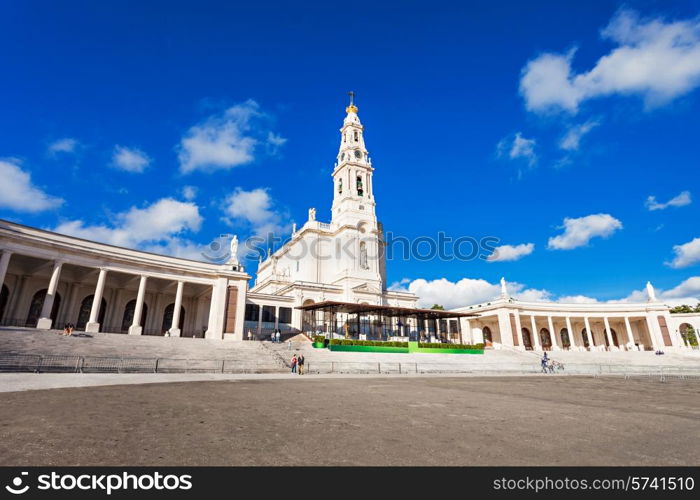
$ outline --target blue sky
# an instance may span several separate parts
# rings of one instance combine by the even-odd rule
[[[451,306],[490,298],[501,275],[520,298],[562,300],[644,300],[640,291],[650,279],[667,302],[688,302],[700,296],[700,236],[697,220],[700,102],[700,1],[566,2],[322,2],[57,2],[13,1],[0,6],[0,67],[0,218],[122,245],[191,257],[220,233],[235,232],[242,238],[268,230],[288,233],[292,222],[304,223],[308,207],[317,207],[319,220],[330,219],[333,168],[348,90],[355,90],[373,164],[378,216],[388,231],[411,238],[443,231],[453,238],[497,236],[505,247],[489,261],[390,261],[387,281],[420,293],[425,303],[437,301]]]

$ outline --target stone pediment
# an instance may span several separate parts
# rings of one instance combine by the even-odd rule
[[[378,286],[374,286],[367,283],[363,283],[352,288],[353,292],[368,293],[372,293],[377,294],[382,292]]]

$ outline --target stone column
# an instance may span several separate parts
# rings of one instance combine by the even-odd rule
[[[91,309],[89,321],[86,325],[85,330],[87,332],[99,332],[100,324],[96,321],[98,320],[107,272],[107,269],[101,268],[98,278]]]
[[[184,281],[177,281],[177,287],[173,315],[171,327],[169,332],[172,337],[179,337],[181,333],[179,326],[180,317],[184,284]]]
[[[515,323],[517,332],[516,332],[520,347],[520,348],[524,350],[524,347],[522,331],[522,327],[520,315],[518,309],[514,309],[513,311],[515,319]]]
[[[141,274],[139,285],[132,324],[129,328],[128,333],[130,335],[141,335],[142,333],[141,318],[146,288],[147,276]]]
[[[610,326],[609,321],[607,316],[604,316],[603,318],[606,332],[605,332],[609,347],[609,350],[615,350],[615,346],[613,340]]]
[[[19,322],[19,308],[26,287],[27,275],[20,275],[18,278],[13,289],[7,308],[8,312],[4,315],[18,325],[15,326],[25,326],[24,320],[26,320],[26,316],[24,317],[22,322]]]
[[[53,308],[54,300],[59,282],[62,265],[62,261],[55,261],[47,291],[42,307],[41,313],[36,328],[39,329],[51,329],[53,321],[50,316]]]
[[[537,330],[536,322],[534,313],[531,316],[531,323],[532,333],[531,333],[533,344],[533,349],[536,350],[542,350],[542,348],[540,344],[539,333]]]
[[[552,349],[555,350],[560,350],[560,348],[557,342],[557,338],[558,336],[554,329],[553,323],[553,319],[551,315],[547,316],[549,330],[550,332],[550,336],[552,343]],[[563,348],[563,343],[562,346]]]
[[[11,256],[12,256],[12,252],[8,250],[4,250],[0,259],[0,289],[4,283]]]
[[[498,326],[500,334],[500,339],[502,344],[506,346],[513,346],[513,332],[511,331],[510,318],[508,312],[504,307],[497,312]]]
[[[659,342],[659,340],[657,337],[655,328],[652,320],[655,319],[647,313],[645,316],[647,327],[652,345],[655,350],[663,349],[663,342]]]
[[[589,321],[588,316],[584,316],[584,320],[586,332],[586,337],[588,342],[589,348],[589,350],[593,350],[595,346],[594,345],[592,339],[592,335]]]
[[[575,332],[572,327],[571,320],[572,319],[568,316],[565,317],[566,322],[566,326],[570,343],[570,349],[575,349],[579,346],[576,345],[575,338]]]
[[[624,316],[624,320],[627,334],[629,340],[627,346],[628,344],[628,349],[636,350],[636,348],[634,340],[634,336],[628,316]]]
[[[465,318],[458,318],[458,324],[460,325],[460,342],[462,342],[462,329],[465,334],[469,344],[475,344],[474,340],[472,336],[471,324],[469,320]],[[461,325],[463,319],[464,329],[461,328]]]

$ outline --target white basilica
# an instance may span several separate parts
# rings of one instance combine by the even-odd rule
[[[340,133],[340,145],[332,175],[333,199],[330,222],[318,221],[313,207],[301,229],[294,228],[290,240],[260,263],[253,287],[249,276],[234,258],[225,264],[207,263],[108,245],[0,220],[0,326],[58,328],[72,322],[78,330],[136,335],[170,335],[241,341],[249,335],[265,339],[274,328],[288,333],[321,331],[384,339],[412,335],[463,343],[486,343],[496,347],[539,350],[669,350],[690,348],[684,335],[689,326],[700,332],[700,314],[670,314],[668,306],[656,299],[652,286],[648,284],[648,301],[641,303],[566,304],[546,302],[522,302],[510,297],[503,285],[501,296],[485,304],[467,305],[451,311],[430,311],[416,308],[418,297],[410,293],[387,290],[383,229],[377,218],[373,170],[357,108],[351,100]],[[346,314],[340,325],[337,314]]]

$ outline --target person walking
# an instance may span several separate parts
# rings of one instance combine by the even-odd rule
[[[303,375],[304,373],[304,369],[305,359],[302,353],[299,357],[298,360],[298,368],[299,366],[298,373],[299,375]]]
[[[297,367],[298,359],[296,354],[294,354],[291,361],[291,373],[297,373]]]
[[[546,350],[541,360],[541,365],[543,374],[544,373],[548,373],[548,363],[549,359],[548,358]]]
[[[276,342],[279,343],[281,342],[281,332],[278,328],[276,331]]]

